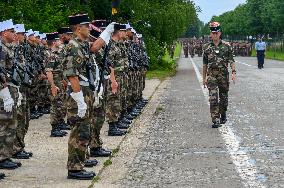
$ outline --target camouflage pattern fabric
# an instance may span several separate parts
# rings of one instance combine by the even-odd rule
[[[17,120],[16,137],[14,142],[13,151],[14,154],[23,150],[24,150],[25,146],[25,144],[24,140],[28,130],[29,126],[29,120],[30,122],[29,115],[29,108],[27,102],[27,88],[21,86],[20,91],[23,97],[20,107],[17,108]]]
[[[120,88],[123,84],[123,75],[118,75],[120,74],[116,73],[116,80],[118,84],[118,86],[117,93],[115,94],[112,93],[111,82],[109,79],[107,86],[107,97],[106,114],[106,121],[109,123],[113,122],[117,122],[122,110],[121,101],[121,90]]]
[[[77,116],[78,109],[77,104],[73,98],[69,95],[67,101],[67,114],[69,122],[71,125],[71,129],[70,136],[68,142],[68,155],[67,170],[82,170],[84,167],[84,162],[86,158],[86,152],[91,136],[91,131],[93,115],[93,108],[94,98],[93,91],[87,86],[80,86],[84,96],[84,100],[87,105],[87,110],[85,116],[81,118]],[[63,76],[67,78],[70,77],[78,77],[82,81],[82,76],[87,77],[86,64],[90,60],[89,49],[89,43],[85,41],[82,41],[74,35],[74,37],[67,46],[67,53],[66,60],[63,65],[64,69]],[[67,93],[69,94],[72,92],[73,92],[71,87],[68,87]],[[81,75],[81,77],[78,76]]]
[[[87,109],[85,117],[81,118],[77,116],[77,110],[78,112],[77,104],[71,96],[69,94],[67,101],[68,104],[67,109],[68,116],[71,124],[71,129],[70,136],[68,142],[68,156],[67,169],[70,170],[82,170],[84,166],[84,163],[86,156],[87,147],[91,138],[91,132],[92,124],[91,120],[93,119],[93,115],[92,108],[94,100],[93,95],[93,91],[89,89],[91,88],[85,86],[81,86],[82,91],[84,95],[84,99],[87,105]],[[71,87],[69,87],[68,90],[71,91]]]
[[[105,120],[106,114],[106,105],[107,87],[107,81],[109,80],[105,80],[103,83],[104,87],[104,91],[103,98],[104,99],[100,100],[100,104],[98,106],[94,106],[93,109],[93,114],[92,125],[91,133],[90,148],[93,148],[102,147],[103,143],[101,138],[100,137],[100,132]]]
[[[232,48],[227,44],[220,42],[219,46],[215,46],[214,43],[209,43],[204,46],[203,63],[208,66],[207,77],[208,86],[209,94],[210,110],[213,123],[214,122],[219,121],[220,115],[226,113],[228,104],[229,79],[228,65],[232,66],[234,62]]]
[[[2,99],[0,99],[0,120],[1,124],[0,129],[0,161],[2,161],[6,159],[11,158],[14,153],[15,155],[15,151],[13,146],[16,136],[16,126],[17,128],[16,122],[17,110],[15,106],[13,107],[13,111],[9,113],[7,113],[4,109],[4,104]],[[11,95],[15,102],[15,104],[17,103],[18,95],[18,89],[14,87],[8,86],[10,91]]]
[[[99,99],[99,103],[97,106],[93,106],[93,115],[91,133],[91,138],[90,142],[89,147],[92,148],[102,147],[103,143],[101,138],[100,137],[100,132],[105,120],[106,112],[106,108],[107,88],[107,84],[108,80],[104,80],[102,83],[103,89],[103,94],[102,98],[104,99]],[[104,66],[102,61],[104,53],[104,50],[102,49],[100,50],[95,55],[95,59],[99,69],[102,71],[103,66]]]
[[[128,52],[121,49],[122,45],[121,42],[110,40],[109,47],[109,51],[108,58],[111,64],[115,71],[115,77],[118,84],[118,92],[115,94],[112,93],[111,84],[110,80],[108,83],[107,90],[107,98],[106,115],[106,119],[108,123],[115,122],[117,122],[120,115],[122,111],[122,98],[125,97],[125,86],[124,79],[123,77],[125,73],[123,72],[125,71],[127,67],[126,63],[125,54]]]
[[[62,122],[66,116],[67,112],[66,99],[66,90],[62,82],[63,78],[63,62],[61,58],[60,60],[59,52],[55,50],[51,50],[47,51],[47,58],[46,67],[46,71],[51,71],[53,75],[54,84],[59,88],[58,94],[55,96],[52,95],[50,91],[48,92],[50,97],[51,104],[50,117],[50,121],[51,125],[56,125]],[[50,87],[47,88],[51,89]]]
[[[4,104],[2,99],[0,99],[0,161],[4,160],[11,157],[14,153],[13,147],[16,136],[16,127],[17,111],[16,106],[14,106],[12,112],[7,113],[4,109]],[[13,60],[14,56],[14,50],[13,52],[14,45],[1,43],[2,50],[1,54],[0,65],[4,67],[7,71],[12,71]],[[8,86],[11,96],[14,100],[15,104],[17,104],[18,94],[18,88],[13,86],[9,86],[11,85],[11,77],[7,77],[9,78],[6,78]],[[4,85],[3,87],[2,83],[0,89],[4,89]],[[16,80],[20,83],[20,79]]]

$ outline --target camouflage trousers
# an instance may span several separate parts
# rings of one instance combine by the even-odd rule
[[[107,98],[106,111],[106,119],[108,123],[117,122],[122,110],[121,101],[121,88],[123,85],[123,74],[121,73],[117,73],[115,74],[118,85],[117,93],[115,94],[112,93],[111,82],[109,79],[107,86],[107,95],[106,100]]]
[[[56,84],[59,88],[60,89],[58,93],[55,97],[51,94],[50,95],[51,106],[50,115],[50,121],[51,125],[56,125],[64,121],[64,117],[65,118],[67,113],[66,98],[66,92],[63,86],[60,82],[56,83]]]
[[[188,52],[188,48],[185,48],[183,49],[184,51],[185,58],[188,58],[188,54],[189,56]]]
[[[145,77],[146,73],[144,69],[145,68],[142,68],[139,73],[139,80],[138,95],[138,100],[142,98],[143,94],[143,92],[145,85]]]
[[[38,84],[38,96],[39,96],[37,105],[41,107],[43,107],[47,105],[50,105],[51,103],[49,96],[50,96],[50,86],[47,80],[40,80]]]
[[[128,73],[125,72],[123,76],[123,83],[120,88],[121,98],[121,104],[122,112],[128,111],[127,110],[129,102],[128,101],[128,93],[130,85],[129,78],[129,77]]]
[[[208,76],[208,86],[209,94],[210,110],[212,121],[213,122],[215,122],[219,120],[220,116],[220,114],[225,114],[227,110],[228,105],[228,101],[229,81],[229,76],[228,72],[225,73],[217,71],[211,71]]]
[[[135,71],[130,71],[129,74],[129,86],[127,94],[129,96],[127,97],[128,103],[128,107],[130,107],[134,105],[135,103],[136,88],[137,84],[136,86],[136,81],[135,77],[136,75]]]
[[[136,85],[137,83],[136,90],[136,94],[135,99],[137,102],[140,98],[140,93],[142,86],[142,75],[141,68],[138,72],[137,70],[137,79],[136,83],[137,81]]]
[[[0,101],[0,161],[2,161],[6,159],[11,158],[14,153],[13,146],[15,140],[16,134],[16,118],[17,110],[15,106],[13,107],[13,111],[9,113],[7,113],[4,109],[4,104],[2,98]],[[15,87],[8,86],[10,91],[11,95],[15,102],[15,104],[17,103],[18,95],[18,89]]]
[[[86,153],[89,143],[91,136],[91,131],[93,115],[92,109],[94,100],[93,96],[93,92],[90,88],[85,86],[81,86],[81,87],[87,107],[86,115],[82,118],[78,117],[77,114],[78,111],[77,104],[73,98],[69,94],[66,102],[68,103],[67,110],[69,121],[71,125],[71,129],[70,136],[68,142],[68,155],[67,170],[82,170],[84,167],[84,162],[86,158]],[[72,90],[69,86],[68,93],[70,94]]]
[[[142,73],[142,84],[141,97],[143,94],[143,92],[145,88],[146,84],[146,77],[147,69],[145,68],[143,68]]]
[[[104,85],[104,90],[103,99],[101,99],[98,106],[94,106],[93,109],[93,114],[92,125],[91,133],[90,148],[95,148],[102,147],[103,143],[100,137],[100,132],[105,120],[106,112],[106,107],[107,85],[107,81],[109,80],[105,80]]]
[[[14,153],[14,154],[23,150],[24,150],[25,144],[24,140],[27,133],[29,126],[30,117],[29,119],[30,114],[29,111],[29,107],[27,101],[28,88],[24,87],[20,88],[20,90],[23,97],[21,104],[17,109],[17,121],[16,136],[13,147]]]
[[[34,82],[29,91],[29,96],[31,96],[33,97],[29,97],[27,100],[28,103],[31,109],[38,105],[39,97],[38,91],[38,87],[37,82]]]

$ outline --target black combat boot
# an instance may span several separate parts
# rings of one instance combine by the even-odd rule
[[[0,180],[5,178],[5,174],[4,173],[0,173]]]
[[[93,157],[107,157],[111,156],[112,152],[101,147],[96,147],[98,148],[90,148],[90,156]]]
[[[22,151],[27,154],[31,157],[33,156],[33,153],[32,152],[28,152],[24,150]]]
[[[145,104],[146,104],[150,101],[147,99],[141,98],[141,102]]]
[[[84,166],[87,167],[93,167],[97,165],[98,163],[99,162],[95,159],[90,160],[89,158],[89,160],[85,160],[84,162]]]
[[[92,180],[96,175],[95,173],[90,171],[90,172],[84,170],[74,171],[68,170],[68,174],[67,178],[70,179],[86,180]]]
[[[44,108],[42,106],[38,106],[37,110],[39,115],[42,116],[44,113]]]
[[[29,159],[30,157],[31,156],[27,153],[23,151],[21,151],[17,153],[12,156],[12,158],[19,159]]]
[[[117,122],[113,122],[109,123],[108,137],[109,136],[122,136],[126,134],[126,132],[122,130],[120,130],[117,126]]]
[[[221,115],[220,124],[225,124],[227,122],[226,113],[222,114]]]
[[[128,129],[130,127],[129,124],[126,124],[120,121],[116,124],[117,128],[122,129]]]
[[[58,124],[60,125],[58,125],[60,130],[71,130],[71,128],[69,124],[65,123],[65,121],[63,120]]]
[[[217,128],[221,127],[220,120],[219,119],[214,121],[213,120],[212,128]]]
[[[60,130],[58,125],[52,125],[51,135],[49,136],[54,137],[62,137],[66,135],[68,133],[64,131],[64,132]]]
[[[37,112],[36,108],[34,107],[32,107],[30,111],[30,119],[38,119],[40,117],[38,113]]]
[[[129,114],[133,117],[135,118],[139,116],[141,114],[137,112],[130,112]]]
[[[125,117],[124,117],[120,119],[120,123],[121,122],[125,124],[129,124],[128,125],[132,123],[133,122]]]
[[[131,120],[135,119],[135,117],[129,114],[126,114],[125,117],[126,118],[129,120]]]
[[[36,110],[36,112],[39,116],[39,117],[43,116],[44,112],[43,114],[43,107],[39,106],[38,106]]]
[[[5,159],[7,160],[0,161],[0,169],[15,169],[19,167],[19,165],[11,160],[9,159]]]

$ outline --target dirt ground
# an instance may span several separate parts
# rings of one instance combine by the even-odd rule
[[[67,158],[67,148],[68,136],[61,138],[51,138],[50,133],[51,127],[49,123],[49,115],[45,115],[39,119],[31,121],[29,130],[25,140],[26,144],[26,151],[32,151],[34,155],[30,160],[21,160],[23,166],[15,170],[0,170],[6,174],[6,178],[0,181],[0,188],[20,188],[33,187],[56,188],[85,188],[91,185],[92,181],[80,181],[67,179],[67,172],[66,168]],[[112,149],[116,149],[120,144],[124,137],[111,137],[107,136],[107,131],[108,127],[105,123],[101,133],[105,148]],[[146,87],[144,91],[144,98],[150,98],[153,94],[160,83],[158,79],[146,80]],[[110,158],[96,158],[99,160],[99,164],[93,168],[89,168],[86,170],[91,170],[97,173],[101,171],[104,167],[103,163]]]

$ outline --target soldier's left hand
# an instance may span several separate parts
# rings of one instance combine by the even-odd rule
[[[42,80],[48,79],[47,78],[47,76],[46,75],[42,73],[42,74],[39,75],[39,79]]]
[[[232,73],[232,80],[235,85],[236,77],[236,73]]]

